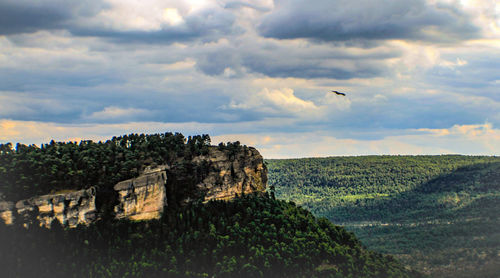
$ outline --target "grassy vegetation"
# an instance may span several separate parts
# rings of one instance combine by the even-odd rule
[[[500,221],[498,212],[500,208],[500,157],[449,156],[389,156],[343,157],[279,160],[268,160],[269,176],[269,184],[275,188],[277,198],[291,200],[308,209],[318,216],[324,216],[354,232],[366,246],[382,252],[394,255],[406,264],[437,277],[498,277],[500,273]]]

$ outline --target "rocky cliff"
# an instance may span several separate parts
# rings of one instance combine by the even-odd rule
[[[180,159],[169,166],[158,166],[152,169],[147,169],[142,175],[137,178],[120,182],[113,187],[118,194],[118,204],[114,207],[116,218],[127,218],[133,220],[146,220],[160,217],[165,208],[182,206],[196,200],[204,202],[211,200],[229,200],[238,195],[265,191],[267,180],[267,170],[263,162],[263,158],[255,148],[244,148],[240,151],[234,153],[211,146],[207,155],[196,156],[190,159]]]
[[[48,226],[55,218],[65,226],[74,227],[80,224],[86,225],[97,220],[102,213],[96,205],[96,198],[108,203],[114,203],[114,216],[118,219],[145,220],[158,218],[167,210],[196,201],[205,202],[211,200],[229,200],[238,195],[256,193],[265,191],[267,180],[267,170],[263,162],[263,158],[255,148],[249,147],[243,147],[235,151],[211,146],[206,154],[188,158],[183,157],[168,165],[149,167],[138,177],[117,183],[113,188],[115,193],[113,198],[100,196],[100,191],[93,188],[66,193],[39,196],[24,200],[18,201],[15,205],[11,202],[0,202],[0,217],[5,223],[10,224],[16,221],[16,214],[22,219],[35,214],[41,225]]]
[[[13,202],[9,202],[1,201],[0,204],[0,219],[1,219],[8,225],[12,224],[14,220],[13,210],[14,206],[14,204]]]
[[[136,178],[123,181],[118,183],[114,186],[114,190],[118,193],[118,204],[114,207],[115,217],[119,219],[126,218],[133,220],[139,220],[159,218],[163,212],[164,207],[167,205],[166,192],[166,183],[167,179],[166,166],[161,166],[154,169],[147,169],[143,174]]]
[[[212,148],[207,156],[200,156],[193,159],[195,163],[208,166],[210,170],[201,182],[197,183],[195,192],[204,194],[204,201],[213,200],[228,200],[233,198],[237,195],[246,194],[250,194],[254,192],[264,192],[267,184],[267,170],[263,162],[263,158],[255,148],[249,147],[240,152],[233,153],[222,151],[216,148]]]
[[[97,219],[98,212],[96,208],[96,189],[92,187],[88,189],[64,193],[39,196],[24,200],[18,201],[15,205],[11,202],[2,202],[0,205],[0,216],[7,224],[11,224],[18,218],[23,219],[33,214],[40,222],[40,225],[49,227],[53,220],[57,220],[65,226],[75,227],[79,224],[86,225],[93,222]]]

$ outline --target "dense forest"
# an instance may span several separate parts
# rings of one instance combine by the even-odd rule
[[[181,133],[147,134],[132,134],[115,137],[104,142],[94,142],[90,140],[85,140],[78,142],[51,142],[42,146],[18,144],[14,147],[11,143],[0,144],[0,193],[4,199],[15,201],[33,196],[57,192],[61,190],[72,190],[87,188],[93,185],[101,190],[110,189],[117,182],[137,176],[146,166],[165,164],[196,170],[194,165],[190,165],[192,156],[207,154],[210,144],[210,135],[200,135],[185,137]],[[237,142],[225,144],[220,144],[218,149],[227,149],[230,153],[246,147],[241,145]]]
[[[335,223],[343,225],[358,236],[362,242],[371,248],[387,254],[392,254],[408,265],[437,277],[497,277],[500,273],[500,221],[498,213],[500,209],[500,157],[444,155],[440,156],[384,156],[342,157],[276,160],[267,160],[270,188],[274,189],[277,198],[291,200],[308,209],[317,216],[326,217]]]
[[[246,195],[229,202],[221,201],[211,201],[207,204],[195,203],[166,214],[159,220],[144,222],[114,221],[101,221],[94,225],[64,230],[55,220],[50,230],[33,225],[26,229],[22,225],[0,226],[0,260],[3,277],[421,277],[416,273],[408,270],[390,256],[385,256],[365,249],[353,234],[323,218],[316,218],[309,212],[292,203],[274,199],[271,195],[260,196]]]
[[[0,224],[0,261],[3,277],[247,277],[421,277],[419,273],[411,271],[393,258],[366,249],[352,233],[324,218],[319,218],[292,203],[275,199],[274,191],[263,195],[240,196],[231,202],[211,201],[205,204],[199,200],[183,206],[170,204],[160,220],[137,222],[115,220],[111,208],[94,224],[71,229],[63,227],[55,220],[49,230],[37,225],[36,211],[13,217],[21,220],[12,225]],[[116,137],[104,142],[52,142],[40,146],[0,144],[0,185],[1,199],[13,201],[37,195],[75,190],[93,186],[102,192],[111,191],[113,185],[122,180],[135,177],[148,166],[166,164],[189,176],[197,176],[197,168],[192,162],[194,157],[207,154],[210,150],[210,137],[206,135],[185,138],[182,134],[164,133],[151,135],[133,134]],[[225,150],[229,156],[247,147],[237,142],[218,145],[219,150]],[[105,201],[114,200],[106,197]]]

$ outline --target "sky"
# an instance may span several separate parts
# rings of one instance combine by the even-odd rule
[[[62,141],[87,139],[106,140],[118,134],[180,132],[185,135],[210,134],[213,143],[235,141],[255,147],[267,158],[318,157],[342,155],[455,154],[480,155],[500,155],[500,3],[494,0],[274,0],[235,1],[225,0],[99,0],[77,1],[53,0],[0,0],[0,143],[8,142],[40,145],[51,140]],[[346,93],[346,97],[333,94],[331,89]]]

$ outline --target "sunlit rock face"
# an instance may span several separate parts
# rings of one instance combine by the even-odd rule
[[[196,200],[204,201],[215,200],[229,200],[238,195],[265,191],[267,180],[267,170],[263,162],[263,158],[255,148],[246,148],[235,153],[224,150],[220,150],[216,147],[211,147],[207,155],[201,155],[188,160],[181,159],[171,166],[161,166],[145,171],[140,177],[120,182],[114,186],[114,190],[118,192],[118,204],[115,208],[116,219],[127,218],[133,220],[144,220],[160,218],[165,208],[168,209],[168,205],[185,205]]]
[[[118,204],[115,208],[115,217],[119,219],[126,218],[133,220],[147,220],[160,218],[167,203],[165,186],[167,179],[166,166],[161,166],[151,170],[147,169],[144,173],[138,177],[120,182],[114,186],[114,190],[118,192]]]
[[[9,225],[13,223],[14,219],[13,212],[14,204],[13,202],[9,202],[3,201],[1,202],[0,203],[0,219],[2,219],[3,220],[5,224]]]
[[[197,184],[198,192],[203,192],[204,196],[204,201],[215,200],[229,200],[233,198],[237,195],[264,192],[266,187],[267,179],[267,169],[264,164],[263,158],[255,148],[250,147],[235,153],[231,153],[227,151],[221,151],[216,148],[211,148],[208,156],[200,156],[193,159],[196,161],[208,160],[209,170],[208,174],[201,182]]]
[[[228,200],[243,194],[261,193],[265,192],[267,180],[267,169],[264,164],[263,159],[257,150],[251,147],[246,147],[233,151],[216,147],[210,147],[206,155],[201,155],[187,159],[182,157],[169,166],[164,165],[146,169],[142,174],[135,178],[119,182],[113,188],[116,193],[116,197],[107,197],[99,195],[99,191],[94,188],[64,193],[39,196],[16,202],[0,202],[0,219],[8,224],[29,219],[37,218],[43,226],[49,227],[55,219],[67,227],[75,227],[79,224],[87,225],[97,220],[102,213],[96,207],[96,198],[100,198],[101,202],[115,203],[114,209],[115,219],[142,220],[159,219],[165,210],[188,204],[194,201]]]
[[[75,227],[80,224],[87,225],[95,221],[98,214],[96,207],[96,191],[93,187],[88,189],[58,194],[52,194],[39,196],[24,200],[19,201],[8,211],[1,212],[2,217],[7,224],[11,224],[14,220],[14,208],[18,216],[22,219],[32,216],[39,220],[41,226],[50,227],[52,221],[57,220],[64,226]]]

